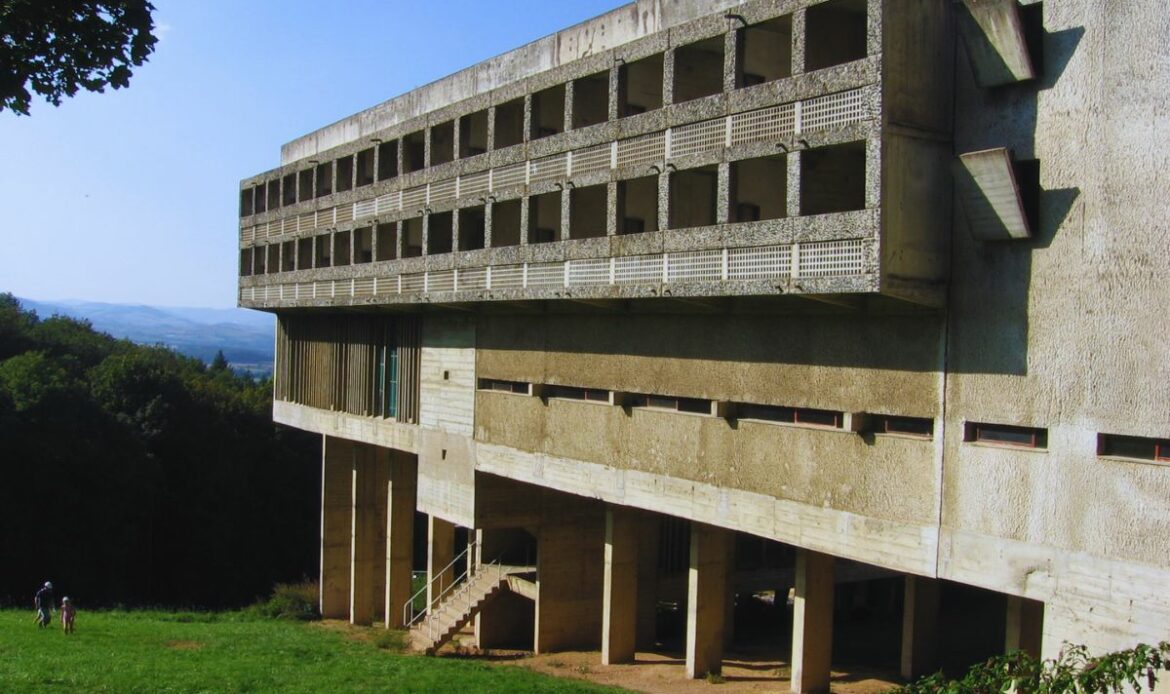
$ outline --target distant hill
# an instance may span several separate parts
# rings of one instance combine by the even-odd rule
[[[271,314],[240,308],[159,307],[79,301],[49,302],[18,298],[23,307],[34,311],[42,318],[61,315],[90,321],[95,329],[142,344],[160,344],[209,363],[220,349],[233,367],[258,375],[269,375],[272,369],[275,322]]]

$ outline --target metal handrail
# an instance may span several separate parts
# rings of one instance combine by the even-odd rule
[[[430,578],[423,587],[410,596],[403,607],[403,623],[406,628],[410,628],[421,619],[433,611],[434,604],[428,604],[424,610],[416,614],[412,611],[415,598],[427,592],[436,581],[440,581],[440,590],[434,601],[435,605],[442,602],[445,595],[457,586],[459,582],[474,572],[474,555],[473,550],[478,546],[478,542],[470,542],[464,550]],[[454,566],[464,556],[468,557],[465,572],[457,577],[446,588],[442,587],[441,580],[448,570]]]
[[[465,612],[471,610],[473,587],[471,577],[484,575],[484,568],[495,567],[495,582],[501,581],[503,574],[502,555],[485,565],[476,565],[473,551],[479,544],[472,541],[465,550],[428,581],[427,585],[418,591],[403,605],[403,622],[406,628],[412,628],[421,621],[425,619],[427,637],[434,642],[439,613],[435,608],[439,605],[451,602],[461,598],[466,598]],[[467,568],[434,598],[433,604],[428,605],[427,609],[416,614],[413,610],[414,600],[426,591],[428,587],[442,576],[444,572],[458,561],[464,555],[468,555]]]

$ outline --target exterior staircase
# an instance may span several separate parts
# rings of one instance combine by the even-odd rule
[[[485,565],[474,566],[473,546],[452,561],[451,566],[462,557],[468,557],[469,571],[460,576],[437,597],[437,603],[432,609],[414,614],[412,605],[419,596],[425,595],[427,588],[423,588],[404,605],[404,621],[410,629],[410,642],[413,647],[430,655],[451,639],[490,602],[504,591],[513,590],[525,597],[531,597],[527,582],[520,576],[533,572],[535,567],[502,565],[498,560]]]

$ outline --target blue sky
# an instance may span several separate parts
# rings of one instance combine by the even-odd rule
[[[279,165],[280,146],[291,139],[433,80],[623,4],[622,0],[472,0],[313,2],[283,0],[154,0],[159,43],[149,63],[137,70],[128,89],[75,96],[57,108],[35,100],[28,118],[0,111],[0,150],[5,164],[0,196],[0,291],[41,300],[77,299],[172,306],[226,307],[236,304],[238,180]]]

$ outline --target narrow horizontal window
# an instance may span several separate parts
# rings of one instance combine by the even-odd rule
[[[628,402],[630,406],[636,407],[702,414],[711,414],[712,410],[711,400],[692,398],[646,394],[631,394]]]
[[[1170,439],[1162,439],[1106,434],[1098,434],[1098,455],[1122,457],[1143,460],[1163,462],[1170,462]]]
[[[478,388],[482,390],[523,394],[527,395],[529,392],[530,383],[496,379],[487,379],[479,378]]]
[[[975,442],[1004,446],[1041,449],[1047,448],[1047,430],[1042,428],[1027,427],[999,424],[966,422],[964,441]]]
[[[553,385],[546,388],[545,393],[548,398],[553,398],[579,400],[608,403],[610,400],[610,391],[606,390],[567,386],[563,386]]]
[[[807,408],[801,408],[743,403],[735,403],[735,410],[737,419],[748,419],[840,429],[843,425],[844,417],[844,412]]]
[[[933,438],[934,419],[928,418],[883,415],[879,417],[877,425],[874,430],[881,433]]]

